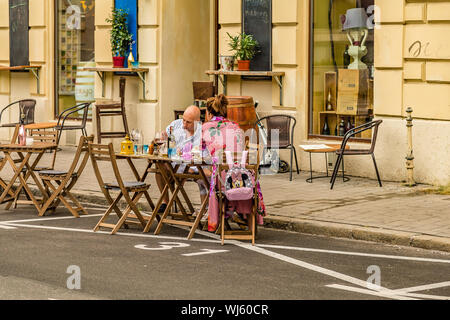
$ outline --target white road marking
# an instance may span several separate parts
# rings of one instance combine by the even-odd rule
[[[277,245],[273,245],[257,244],[258,247],[266,248],[281,249],[309,252],[327,253],[345,255],[359,256],[380,258],[391,259],[404,260],[426,262],[446,263],[450,264],[450,260],[423,258],[403,256],[388,255],[376,254],[364,253],[356,252],[336,251],[330,250],[316,249],[310,248],[294,247]]]
[[[65,217],[53,217],[43,218],[29,219],[19,220],[7,221],[1,223],[7,225],[11,224],[20,223],[33,222],[50,221],[61,220],[80,219],[73,216],[69,216]],[[85,215],[79,217],[82,218],[97,217],[102,216],[102,214],[98,214],[94,215]]]
[[[146,245],[136,245],[135,248],[143,250],[157,251],[168,250],[175,248],[183,248],[191,246],[189,245],[191,244],[172,242],[160,242],[160,247],[156,248],[149,247]]]
[[[36,225],[14,224],[8,224],[15,227],[24,228],[39,229],[61,231],[65,231],[85,233],[98,234],[106,235],[110,235],[110,232],[103,231],[99,231],[95,232],[89,229],[81,229],[58,227]],[[138,234],[117,232],[115,235],[120,236],[124,236],[142,238],[165,239],[182,241],[186,241],[186,237],[164,236],[160,235],[144,234]],[[188,241],[198,242],[215,243],[220,243],[220,240],[200,239],[192,239]]]
[[[395,292],[402,293],[406,293],[422,291],[440,288],[450,286],[450,281],[445,281],[447,282],[443,282],[432,284],[419,286],[401,289],[398,289],[394,290]]]
[[[404,293],[399,290],[394,290],[389,293],[383,290],[377,291],[366,289],[357,288],[353,287],[336,284],[331,285],[326,285],[326,287],[344,290],[357,292],[372,295],[377,295],[383,297],[393,297],[392,292],[395,292],[397,295],[394,299],[399,295],[404,297],[419,298],[423,299],[444,300],[450,300],[450,297],[433,295],[424,294],[408,293]]]
[[[382,297],[388,298],[390,299],[405,300],[409,300],[409,298],[400,296],[397,296],[384,291],[375,291],[367,289],[358,288],[342,285],[336,284],[332,284],[334,285],[326,285],[326,287],[344,290],[354,292]]]
[[[17,229],[16,227],[13,227],[2,224],[0,224],[0,229],[10,230]]]
[[[367,282],[356,278],[321,267],[286,256],[276,253],[269,251],[265,249],[254,246],[250,244],[241,243],[237,241],[229,241],[237,246],[280,260],[289,263],[296,265],[303,268],[323,274],[332,277],[363,287],[367,287]],[[395,295],[390,289],[386,288],[380,286],[380,290],[383,290],[384,294],[388,295],[393,298],[402,300],[409,299],[416,300],[412,298],[406,298],[399,296]]]
[[[205,255],[209,254],[222,253],[229,252],[229,250],[215,250],[205,249],[201,249],[202,252],[192,253],[186,254],[182,254],[182,256],[190,257],[195,256]]]

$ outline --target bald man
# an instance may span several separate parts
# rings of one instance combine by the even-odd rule
[[[200,109],[196,106],[189,106],[185,111],[182,119],[175,120],[170,124],[162,134],[163,138],[167,139],[170,132],[170,127],[172,127],[177,149],[183,149],[186,144],[190,143],[194,146],[198,146],[201,150],[202,124],[200,121]],[[164,187],[164,182],[160,174],[156,174],[156,180],[161,193]],[[206,187],[201,183],[199,183],[200,195],[202,201],[207,194]],[[164,212],[168,202],[168,195],[163,199],[163,203],[158,213]]]

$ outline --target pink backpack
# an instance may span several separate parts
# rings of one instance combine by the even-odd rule
[[[241,163],[233,162],[232,157],[230,151],[225,151],[228,165],[229,169],[226,174],[225,181],[225,195],[228,200],[233,201],[247,200],[252,199],[254,192],[254,176],[249,170],[245,168],[247,157],[248,151],[243,151],[242,156]]]

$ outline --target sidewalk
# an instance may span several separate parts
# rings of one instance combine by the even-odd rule
[[[300,175],[293,173],[293,181],[289,182],[289,174],[281,174],[261,177],[261,184],[268,215],[265,219],[265,226],[304,233],[387,243],[450,252],[450,195],[427,194],[422,191],[431,187],[424,184],[414,188],[403,187],[400,183],[383,181],[383,188],[379,187],[377,181],[365,178],[351,177],[350,181],[344,184],[341,179],[337,179],[334,190],[330,190],[329,179],[316,179],[311,185],[305,181],[309,176],[309,172],[301,172]],[[74,193],[85,201],[106,204],[104,197],[100,190],[90,161],[74,189]],[[72,161],[75,150],[73,147],[63,147],[62,151],[58,152],[55,169],[68,169]],[[124,179],[134,177],[126,162],[120,160],[119,165]],[[153,199],[158,199],[159,193],[153,175],[149,175],[148,180],[152,186],[150,193]],[[9,180],[13,173],[8,164],[0,174],[3,179]],[[146,161],[133,161],[141,174],[146,166]],[[186,187],[187,192],[198,193],[197,185],[189,182]],[[105,165],[102,169],[114,181],[112,170]],[[199,197],[193,197],[194,205],[199,206]],[[49,153],[39,165],[44,165],[50,157]]]

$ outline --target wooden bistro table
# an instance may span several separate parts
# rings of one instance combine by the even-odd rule
[[[25,125],[25,129],[30,130],[38,130],[51,129],[56,127],[58,123],[54,122],[45,122],[43,123],[36,123]]]
[[[17,197],[21,190],[24,189],[31,201],[39,212],[42,205],[48,197],[48,195],[45,189],[36,175],[34,171],[35,168],[46,151],[57,149],[57,145],[53,143],[41,142],[37,142],[27,146],[21,146],[17,144],[0,144],[0,152],[4,152],[6,161],[10,164],[14,172],[14,175],[0,196],[0,203],[3,203],[7,195],[10,194],[16,180],[19,179],[19,187],[13,191],[14,197],[8,200],[12,200]],[[27,183],[30,175],[43,196],[43,202],[41,203],[35,198]],[[17,153],[21,162],[16,163],[11,156],[12,153]],[[23,168],[27,168],[26,172],[23,176],[21,173]],[[37,155],[32,162],[31,157],[34,154]]]
[[[204,163],[198,163],[182,161],[176,161],[166,157],[150,155],[126,155],[118,153],[115,155],[119,159],[126,159],[136,179],[140,182],[144,182],[149,173],[160,173],[165,184],[163,190],[155,206],[151,199],[147,199],[153,210],[152,214],[145,227],[144,232],[148,233],[155,218],[159,220],[157,227],[154,233],[155,235],[159,234],[164,224],[186,226],[190,228],[187,240],[192,239],[200,223],[201,219],[207,210],[208,201],[208,197],[202,202],[200,210],[194,218],[195,210],[184,187],[185,182],[189,180],[203,180],[208,191],[210,185],[207,177],[204,172],[202,167]],[[148,162],[147,169],[140,176],[132,160],[145,158]],[[170,190],[171,194],[167,206],[161,217],[159,217],[158,212],[163,202],[164,197],[168,195]],[[175,202],[181,212],[171,212]],[[189,168],[197,168],[198,173],[189,173]],[[186,210],[179,195],[181,193],[188,210]],[[181,165],[185,165],[184,172],[178,172]]]
[[[312,146],[304,145],[300,145],[300,148],[309,153],[310,163],[310,178],[306,179],[307,183],[312,183],[314,179],[325,178],[330,178],[328,168],[328,153],[332,153],[335,152],[341,148],[341,144],[324,144],[322,145],[310,145]],[[324,153],[326,162],[326,176],[321,176],[313,177],[312,164],[312,153]],[[345,176],[344,167],[344,161],[342,158],[342,177],[344,182],[349,182],[350,178]],[[350,149],[350,147],[346,145],[346,150]]]

